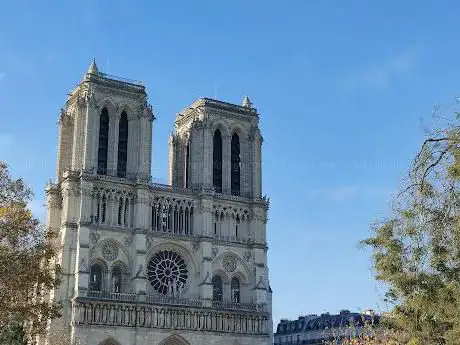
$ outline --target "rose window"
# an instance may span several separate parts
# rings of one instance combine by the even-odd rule
[[[147,275],[150,282],[154,289],[161,294],[170,295],[178,295],[180,291],[185,285],[187,281],[188,275],[187,265],[181,256],[175,252],[166,250],[157,253],[151,258],[147,266]]]

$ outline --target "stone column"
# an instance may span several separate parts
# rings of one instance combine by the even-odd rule
[[[136,294],[145,295],[147,290],[147,286],[146,267],[147,263],[146,256],[146,235],[142,233],[136,232],[134,236],[134,246],[135,250],[134,265],[134,270],[132,275],[133,279],[133,287]]]
[[[93,122],[93,134],[92,138],[91,143],[92,156],[91,167],[94,167],[94,174],[98,173],[97,172],[98,160],[99,137],[100,120],[101,110],[99,107],[98,107],[94,106],[93,113],[94,114],[92,124]]]
[[[262,193],[261,186],[262,181],[261,158],[261,152],[262,138],[258,129],[257,129],[255,134],[254,143],[254,147],[253,172],[253,196],[256,198],[260,198]]]
[[[128,149],[127,166],[127,178],[136,178],[139,172],[138,170],[139,160],[140,135],[139,124],[140,121],[138,116],[134,116],[130,115],[132,116],[128,116],[128,144],[127,151]]]
[[[177,184],[175,180],[175,175],[176,163],[174,138],[173,134],[170,134],[168,142],[169,152],[169,166],[168,183],[173,186],[176,186]]]
[[[204,158],[204,153],[202,149],[204,144],[203,145],[204,131],[203,126],[199,123],[198,123],[191,127],[191,135],[190,133],[192,139],[191,143],[191,167],[190,165],[191,175],[192,179],[190,185],[195,188],[203,186],[204,176],[203,178],[204,170],[203,162]]]
[[[134,290],[137,293],[145,296],[147,288],[146,267],[146,237],[145,233],[149,228],[149,192],[147,187],[137,189],[137,196],[134,209],[134,226],[135,230],[134,239],[134,245],[135,251],[133,261],[133,271],[132,278]]]
[[[89,234],[90,232],[89,225],[91,221],[91,211],[92,197],[91,195],[93,186],[91,182],[85,181],[81,181],[81,189],[79,220],[79,226],[77,236],[77,240],[75,258],[75,288],[74,295],[79,296],[81,291],[84,296],[88,288],[90,268],[89,265]]]
[[[200,298],[203,299],[208,300],[208,307],[210,307],[212,302],[213,295],[212,278],[212,245],[210,241],[204,239],[200,244],[202,263],[201,261],[200,277],[200,281],[199,285],[200,289]]]
[[[200,297],[204,299],[208,299],[210,304],[212,299],[212,245],[210,241],[212,234],[212,208],[213,202],[209,199],[204,198],[201,200],[202,234],[202,240],[200,245],[201,249],[201,256],[202,260],[200,272]]]
[[[76,112],[74,116],[75,122],[73,137],[73,145],[72,166],[72,170],[77,171],[81,170],[82,166],[82,162],[84,155],[84,142],[86,122],[86,105],[84,99],[80,98],[77,102],[76,108],[77,106]]]
[[[63,172],[71,167],[72,162],[73,142],[74,120],[66,111],[61,111],[59,123],[58,150],[57,164],[56,175],[58,180],[61,180]]]
[[[96,140],[98,143],[99,123],[98,111],[94,100],[88,97],[86,103],[86,121],[85,125],[86,127],[85,131],[84,154],[84,158],[83,169],[88,171],[94,168],[94,173],[96,173],[98,144],[95,145]]]
[[[117,174],[118,146],[119,130],[119,122],[120,116],[117,114],[109,113],[109,130],[108,151],[107,174],[112,176],[116,176]]]
[[[210,124],[206,123],[203,127],[203,156],[204,154],[203,161],[203,174],[202,187],[206,189],[213,189],[213,133],[211,133],[212,129]]]
[[[230,194],[231,190],[231,136],[227,134],[222,133],[222,190],[223,194]]]
[[[250,178],[251,180],[250,171],[250,150],[251,144],[247,136],[240,138],[240,160],[241,158],[240,167],[241,174],[240,179],[240,184],[241,196],[250,197],[251,193],[250,188]]]
[[[139,138],[140,136],[139,147],[139,157],[138,164],[139,177],[144,180],[149,180],[150,176],[151,164],[152,133],[152,127],[153,115],[150,108],[147,106],[142,112],[139,121],[140,129]]]
[[[176,174],[175,180],[176,186],[181,188],[184,187],[185,175],[185,162],[184,147],[182,138],[176,136],[175,141],[175,156],[176,160],[175,163],[176,163],[175,168],[175,176]]]

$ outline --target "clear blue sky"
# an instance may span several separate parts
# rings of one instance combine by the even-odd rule
[[[369,224],[388,212],[388,201],[397,188],[422,138],[421,118],[429,119],[434,104],[451,100],[457,95],[460,84],[460,51],[457,46],[460,32],[459,5],[457,1],[444,1],[433,4],[427,1],[160,1],[3,1],[0,12],[0,158],[8,162],[14,174],[25,178],[37,192],[32,208],[42,216],[43,186],[55,173],[58,113],[72,87],[80,80],[94,56],[103,71],[145,82],[158,119],[154,123],[153,177],[166,182],[168,158],[167,139],[177,112],[201,96],[214,97],[238,104],[247,93],[260,112],[261,127],[265,140],[263,147],[264,191],[271,199],[268,227],[270,272],[274,299],[274,318],[295,318],[300,314],[363,308],[385,308],[380,302],[383,290],[371,277],[369,253],[356,247],[357,242],[369,235]]]

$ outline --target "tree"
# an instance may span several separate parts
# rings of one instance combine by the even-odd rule
[[[8,326],[4,328],[0,334],[0,345],[27,345],[25,332],[21,323],[14,321],[10,321]]]
[[[437,116],[438,129],[428,131],[425,140],[412,162],[408,176],[399,194],[395,197],[391,215],[374,226],[374,232],[371,238],[364,240],[364,244],[371,247],[373,251],[373,261],[377,279],[383,282],[388,288],[385,297],[394,307],[392,311],[391,326],[405,335],[401,338],[402,344],[457,344],[460,337],[460,136],[459,116],[455,110],[460,103],[456,102],[448,111],[456,116],[444,118]],[[436,115],[440,115],[439,108]]]
[[[59,284],[59,268],[54,263],[56,252],[56,233],[50,230],[46,231],[27,207],[33,196],[32,191],[27,187],[22,179],[13,179],[6,164],[0,161],[0,299],[0,334],[4,335],[12,330],[15,324],[26,325],[25,329],[30,337],[45,331],[48,320],[58,316],[59,306],[47,299],[45,293]]]

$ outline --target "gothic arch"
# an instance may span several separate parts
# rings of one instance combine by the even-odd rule
[[[103,291],[106,289],[107,281],[108,268],[106,262],[102,259],[98,258],[98,259],[90,261],[89,266],[89,272],[90,278],[88,284],[89,284],[88,288],[92,291]]]
[[[235,258],[237,265],[235,271],[230,274],[225,273],[225,277],[229,283],[233,277],[237,277],[242,284],[246,284],[250,283],[250,273],[249,268],[247,265],[239,256],[232,252],[227,252],[222,253],[217,257],[213,261],[213,272],[224,272],[223,268],[223,256],[229,255]]]
[[[136,113],[132,106],[131,105],[127,103],[124,103],[119,106],[119,109],[117,113],[117,115],[119,118],[124,111],[127,115],[128,121],[133,119],[136,117]]]
[[[217,276],[219,276],[221,279],[223,284],[227,284],[230,283],[230,279],[227,273],[223,270],[219,268],[217,269],[213,269],[212,276],[212,277]]]
[[[98,344],[101,345],[122,345],[119,342],[112,338],[109,338],[105,340]]]
[[[190,249],[186,246],[180,243],[172,242],[167,240],[163,240],[152,245],[148,251],[147,256],[147,264],[152,257],[152,256],[156,254],[158,251],[167,250],[175,251],[183,257],[187,262],[187,264],[191,263],[191,269],[194,275],[197,272],[198,264],[195,258]]]
[[[247,136],[247,130],[243,128],[240,124],[235,124],[231,126],[230,136],[236,133],[239,137],[240,138],[240,142],[243,142]]]
[[[217,121],[213,123],[212,128],[212,133],[213,135],[216,130],[220,130],[222,137],[223,138],[230,135],[229,126],[227,123],[221,120],[217,120]]]
[[[159,345],[189,345],[191,344],[184,339],[184,338],[179,335],[175,334],[171,335],[159,343]]]
[[[116,112],[116,110],[118,107],[113,101],[108,98],[104,98],[106,99],[102,99],[98,104],[98,107],[100,111],[104,108],[107,108],[109,114],[109,118],[115,116]]]
[[[109,270],[111,270],[113,265],[116,263],[118,264],[121,262],[128,268],[132,267],[129,252],[125,246],[124,246],[118,241],[112,238],[106,238],[104,239],[100,239],[94,247],[90,249],[89,256],[91,262],[95,260],[102,260],[103,255],[102,250],[103,245],[108,242],[114,242],[119,250],[117,256],[111,264],[107,264]],[[103,261],[106,262],[106,260]]]

